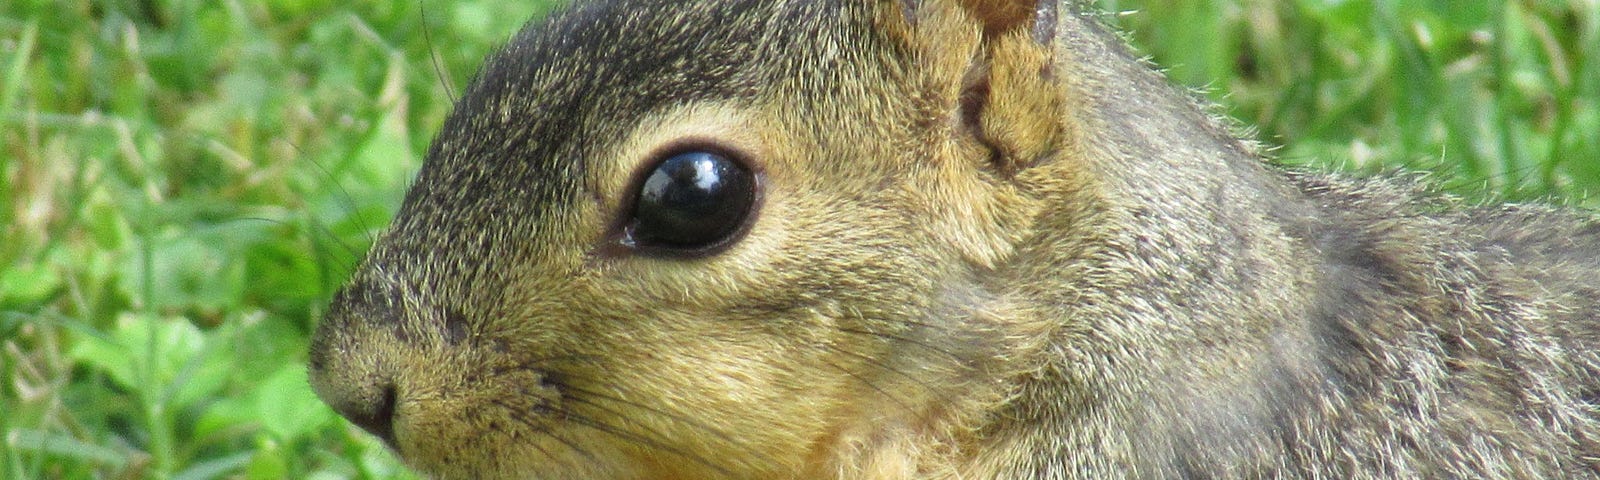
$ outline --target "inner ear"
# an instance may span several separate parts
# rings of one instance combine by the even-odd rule
[[[985,37],[993,37],[1029,27],[1036,40],[1042,43],[1048,42],[1053,35],[1060,0],[898,0],[898,7],[903,18],[910,23],[916,23],[917,11],[927,4],[941,3],[943,1],[953,1],[968,13],[969,17],[979,22]]]
[[[879,11],[880,27],[911,49],[922,97],[937,102],[936,111],[952,115],[948,134],[984,146],[992,169],[1007,178],[1051,155],[1062,141],[1061,85],[1054,79],[1053,67],[1058,0],[883,0],[876,4],[882,7],[893,7],[893,11]]]
[[[983,122],[985,110],[990,100],[991,91],[988,69],[986,63],[980,61],[975,63],[963,78],[957,106],[961,131],[975,139],[989,151],[989,163],[1008,176],[1014,173],[1014,168],[1005,164],[1006,150],[986,134]]]
[[[982,29],[982,37],[962,77],[957,106],[961,132],[970,136],[988,149],[990,166],[1003,176],[1009,177],[1051,155],[1061,140],[1060,99],[1061,91],[1054,80],[1052,46],[1055,29],[1057,0],[960,0],[962,8]]]
[[[976,19],[982,24],[985,36],[996,36],[1034,23],[1041,5],[1053,10],[1057,0],[961,0],[962,6]]]

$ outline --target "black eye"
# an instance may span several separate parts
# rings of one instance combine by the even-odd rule
[[[674,154],[659,163],[644,179],[640,186],[631,224],[625,242],[631,241],[632,246],[690,253],[697,253],[723,245],[742,229],[757,197],[755,176],[746,166],[722,154],[708,151],[694,150]]]

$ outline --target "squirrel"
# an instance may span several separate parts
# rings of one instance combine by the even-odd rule
[[[315,392],[341,415],[380,438],[415,470],[437,478],[1041,479],[1112,478],[1600,478],[1600,221],[1594,213],[1550,205],[1473,205],[1406,177],[1359,178],[1280,167],[1138,57],[1086,2],[1070,0],[598,0],[529,24],[488,60],[449,116],[394,219],[334,299],[311,341],[308,370]]]

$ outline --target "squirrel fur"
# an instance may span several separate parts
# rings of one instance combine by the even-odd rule
[[[338,412],[382,438],[413,468],[437,478],[1061,479],[1136,478],[1600,478],[1600,223],[1592,213],[1541,205],[1473,205],[1433,191],[1415,178],[1359,179],[1276,167],[1187,92],[1171,86],[1077,1],[950,0],[605,0],[581,3],[525,28],[488,61],[444,125],[396,218],[331,305],[311,344],[312,386]],[[655,158],[688,142],[740,153],[759,180],[759,196],[744,228],[723,250],[707,255],[644,255],[616,249],[609,234],[629,211],[634,182]]]

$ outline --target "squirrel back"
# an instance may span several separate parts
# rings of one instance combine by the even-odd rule
[[[1112,477],[1600,478],[1600,223],[1593,214],[1542,206],[1470,206],[1405,178],[1358,179],[1280,169],[1134,55],[1081,4],[1051,0],[710,1],[618,0],[584,3],[526,28],[488,62],[448,119],[394,222],[336,298],[312,342],[310,371],[314,388],[338,412],[388,443],[410,466],[442,478],[1104,478]]]

